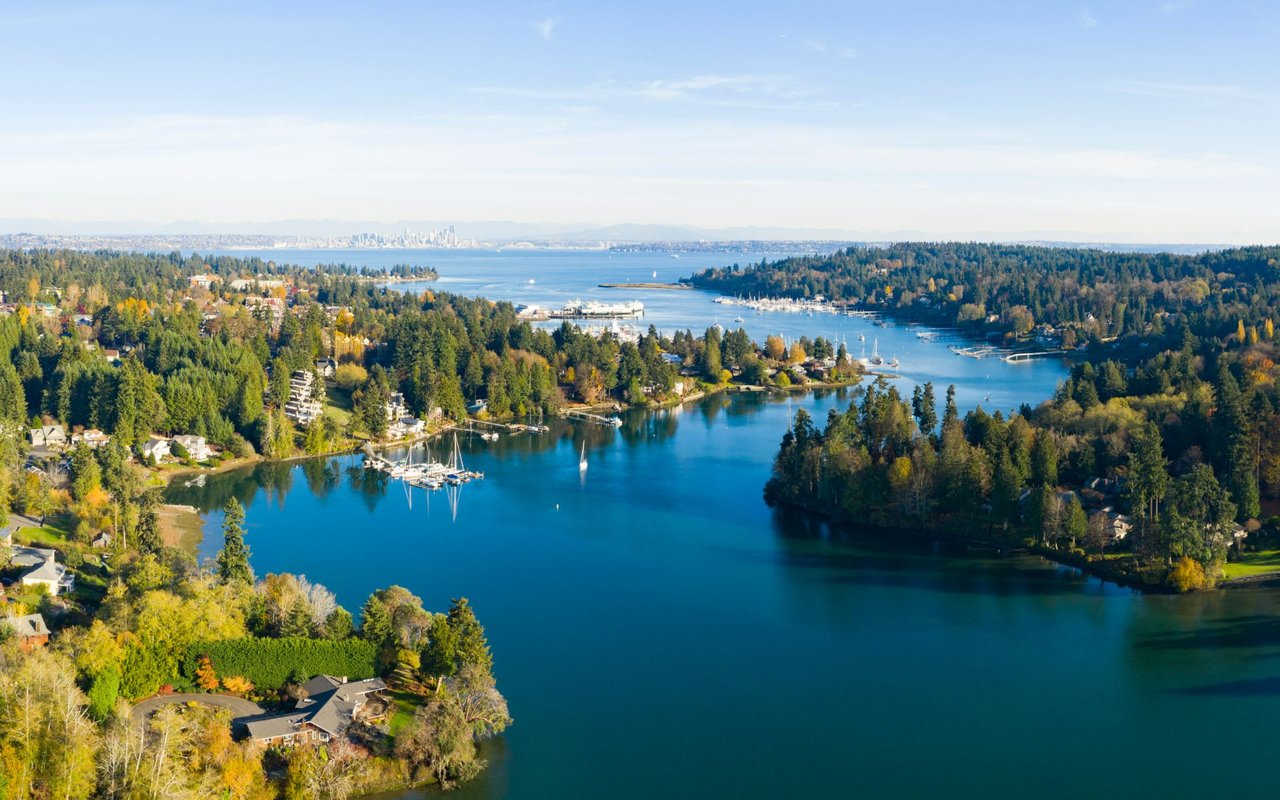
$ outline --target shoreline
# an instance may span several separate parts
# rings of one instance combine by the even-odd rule
[[[920,527],[907,527],[866,522],[854,522],[838,519],[829,513],[781,501],[774,509],[790,509],[824,522],[834,529],[878,538],[890,535],[922,541],[940,542],[988,552],[990,557],[1002,557],[1022,555],[1036,556],[1060,566],[1076,569],[1089,576],[1115,585],[1149,594],[1176,594],[1164,583],[1151,583],[1122,570],[1107,568],[1108,561],[1094,561],[1089,558],[1035,544],[1030,545],[1014,542],[1003,542],[974,536],[951,534],[944,531]],[[1280,573],[1267,576],[1254,576],[1246,581],[1234,579],[1217,583],[1213,589],[1227,589],[1268,580],[1280,581]]]

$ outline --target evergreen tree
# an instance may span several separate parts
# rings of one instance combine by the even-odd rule
[[[220,581],[225,584],[250,586],[253,582],[253,574],[249,562],[250,552],[244,541],[245,532],[243,526],[245,518],[243,507],[236,498],[232,496],[224,507],[223,531],[224,535],[224,546],[217,555],[216,562]]]

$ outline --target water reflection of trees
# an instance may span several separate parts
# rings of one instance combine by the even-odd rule
[[[458,431],[458,439],[464,462],[478,457],[515,462],[533,458],[561,447],[571,449],[575,457],[584,447],[590,453],[622,442],[629,447],[661,445],[673,440],[683,417],[696,413],[709,425],[723,414],[726,418],[748,418],[789,400],[786,395],[759,392],[712,395],[688,406],[646,411],[630,411],[619,415],[624,424],[619,428],[580,421],[548,420],[550,431],[544,434],[503,432],[498,441],[483,441],[478,434]],[[220,509],[233,496],[249,508],[260,492],[269,500],[283,506],[299,471],[312,495],[324,499],[345,484],[360,496],[369,511],[374,511],[392,482],[385,474],[363,468],[360,456],[347,455],[288,462],[264,462],[251,467],[206,477],[202,486],[182,478],[166,491],[167,502],[191,505],[204,512]],[[447,460],[452,449],[452,435],[426,443],[391,449],[383,453],[388,459]],[[857,396],[857,389],[817,390],[813,397],[820,399],[833,395],[842,400]]]

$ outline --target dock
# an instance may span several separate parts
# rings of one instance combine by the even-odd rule
[[[622,427],[622,420],[616,416],[605,416],[582,410],[574,409],[570,409],[563,412],[565,416],[617,428]]]

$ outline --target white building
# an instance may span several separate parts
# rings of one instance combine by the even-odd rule
[[[158,463],[163,459],[171,455],[171,442],[168,438],[152,436],[148,441],[141,445],[140,449],[143,457],[152,459]]]
[[[304,370],[298,370],[291,373],[289,398],[284,407],[285,415],[294,422],[307,427],[322,415],[323,411],[322,406],[316,395],[315,376],[312,372]]]
[[[91,449],[96,449],[110,441],[110,437],[102,431],[97,429],[90,429],[72,435],[71,440],[71,444],[76,445],[83,444]]]
[[[172,442],[182,446],[188,453],[190,458],[196,461],[204,461],[214,457],[215,453],[207,443],[204,437],[196,435],[181,435],[173,437]]]
[[[10,549],[12,567],[29,567],[20,577],[21,583],[26,586],[44,585],[52,597],[74,588],[74,575],[67,570],[65,566],[56,562],[56,551],[49,549],[13,545]]]

